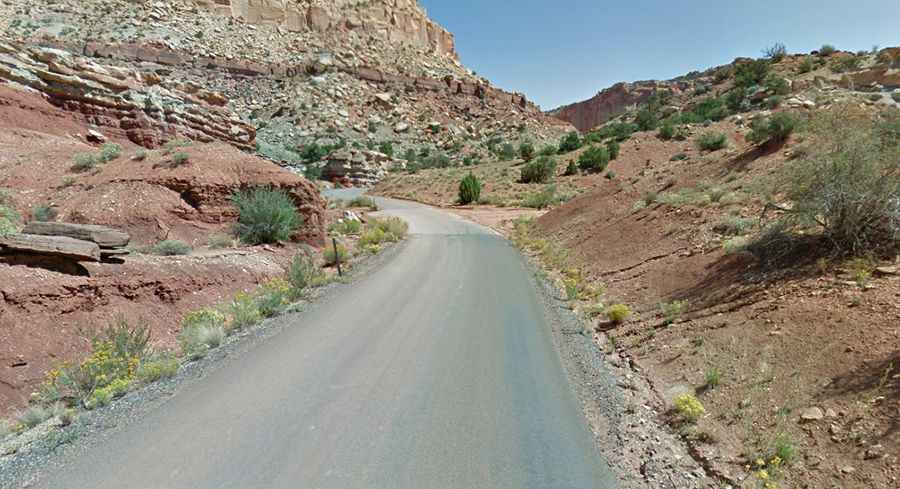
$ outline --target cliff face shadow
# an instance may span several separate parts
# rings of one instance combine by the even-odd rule
[[[0,255],[0,264],[12,266],[24,266],[30,268],[36,268],[74,276],[89,277],[90,273],[81,263],[69,258],[36,254],[18,253],[16,254]]]

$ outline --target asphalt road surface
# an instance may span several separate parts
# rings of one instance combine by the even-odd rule
[[[41,477],[35,487],[83,489],[307,489],[395,489],[490,488],[531,489],[608,488],[617,487],[597,450],[554,347],[543,309],[520,256],[508,243],[483,228],[415,204],[381,200],[384,211],[404,218],[412,224],[409,240],[390,262],[320,306],[298,316],[295,325],[238,357],[229,359],[202,381],[187,385],[159,408]]]

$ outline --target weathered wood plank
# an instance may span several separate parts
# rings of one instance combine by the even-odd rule
[[[5,254],[12,253],[34,253],[66,257],[79,261],[101,261],[101,252],[99,246],[95,243],[62,236],[46,236],[27,234],[16,234],[0,238],[0,252]]]
[[[111,248],[124,247],[130,240],[129,234],[118,230],[102,226],[52,222],[31,222],[25,226],[22,232],[26,234],[49,236],[63,236],[85,241],[90,241],[96,243],[103,248]]]

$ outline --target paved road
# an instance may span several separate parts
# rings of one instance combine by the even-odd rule
[[[616,487],[598,454],[552,342],[542,307],[518,254],[508,243],[477,226],[414,204],[384,201],[385,210],[410,221],[412,235],[402,250],[378,271],[348,288],[342,295],[296,318],[299,323],[219,368],[202,381],[186,386],[161,408],[113,435],[102,446],[91,448],[72,463],[45,476],[37,487],[83,489],[303,489],[307,488],[376,489],[508,488],[525,489],[609,488]]]

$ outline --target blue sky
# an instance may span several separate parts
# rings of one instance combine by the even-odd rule
[[[592,97],[597,91],[619,81],[671,78],[692,71],[727,63],[739,56],[761,56],[762,49],[776,42],[784,43],[790,52],[809,52],[827,42],[845,50],[871,49],[872,45],[900,47],[900,0],[759,0],[751,2],[743,0],[628,0],[624,1],[574,0],[419,0],[430,16],[454,33],[463,63],[501,88],[522,92],[546,109]]]

